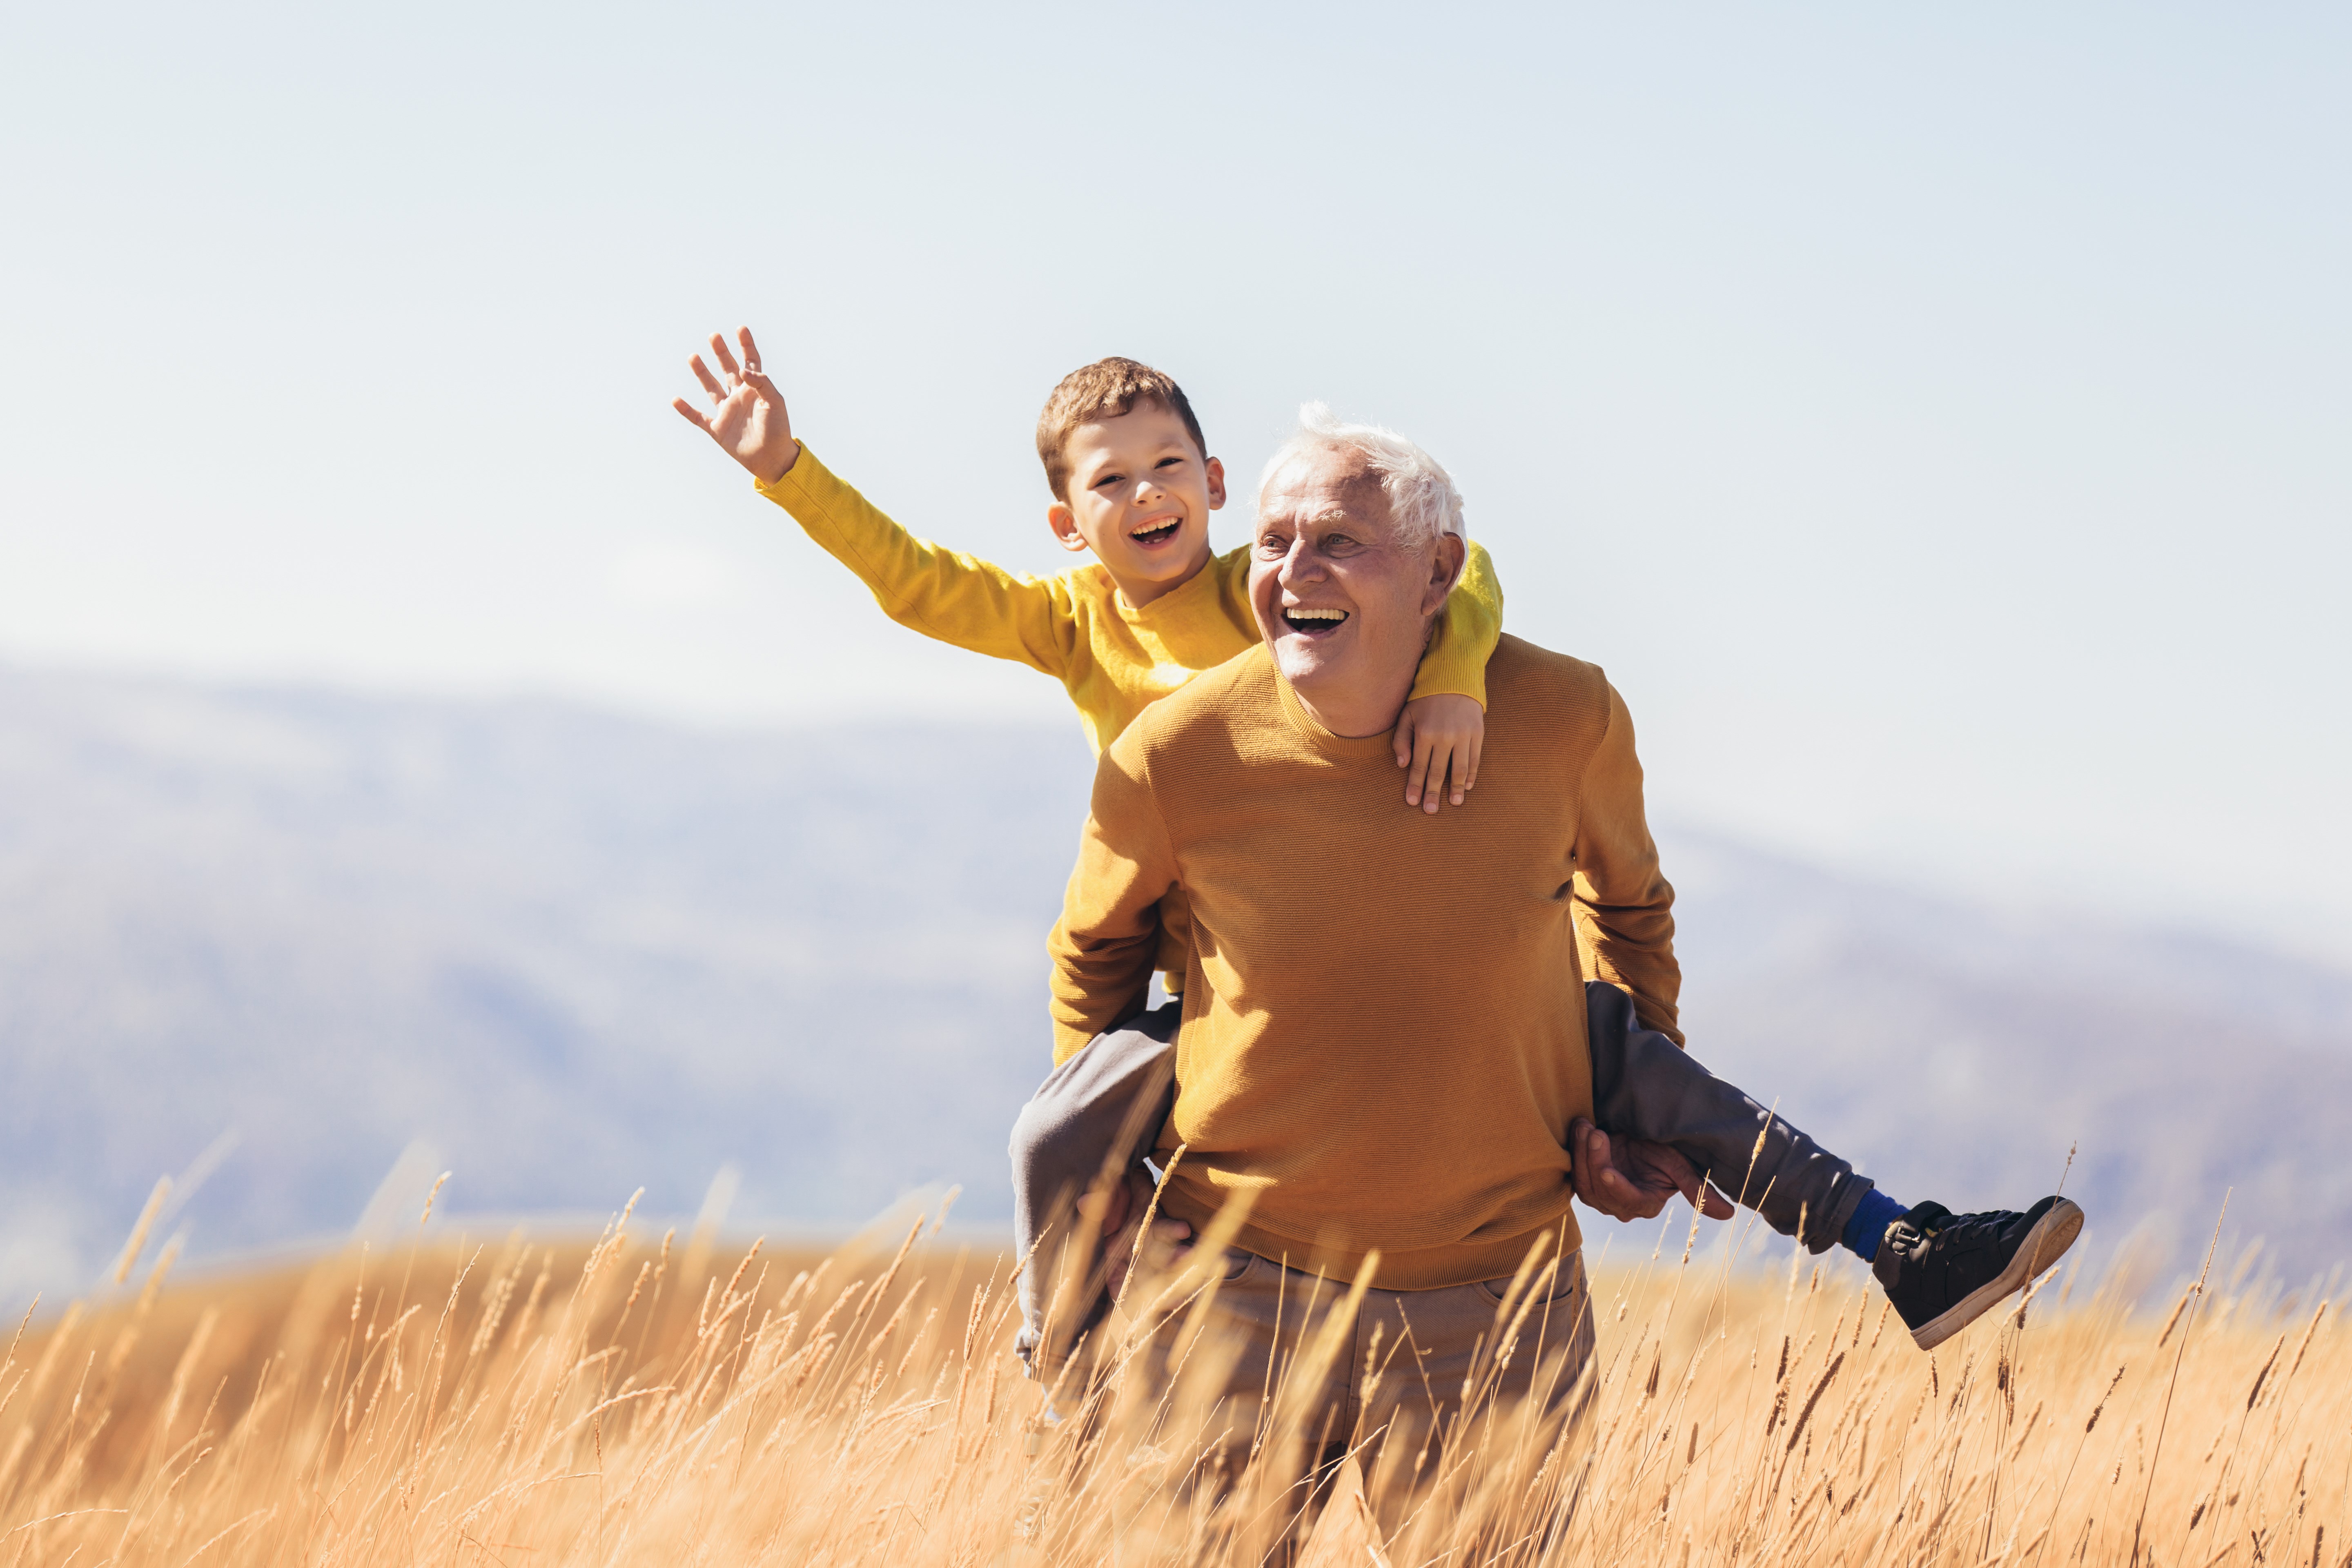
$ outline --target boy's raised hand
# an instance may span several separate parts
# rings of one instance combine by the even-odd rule
[[[772,483],[791,468],[799,453],[799,445],[792,434],[784,398],[763,370],[751,331],[744,326],[737,331],[743,357],[740,364],[721,335],[714,333],[708,342],[725,380],[713,374],[699,353],[690,357],[689,366],[714,406],[708,416],[682,396],[672,403],[679,414],[709,434],[725,451],[762,483]]]
[[[1484,730],[1484,710],[1475,700],[1460,694],[1437,694],[1407,702],[1395,730],[1395,757],[1405,772],[1405,801],[1436,814],[1451,776],[1451,802],[1459,807],[1475,784]]]

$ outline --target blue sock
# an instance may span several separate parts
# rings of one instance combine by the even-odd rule
[[[1907,1206],[1874,1187],[1866,1194],[1843,1229],[1841,1240],[1843,1245],[1865,1261],[1874,1260],[1886,1227],[1907,1212]]]

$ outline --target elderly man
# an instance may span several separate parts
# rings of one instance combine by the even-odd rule
[[[1632,726],[1624,703],[1596,667],[1505,636],[1488,664],[1485,766],[1474,808],[1437,816],[1397,810],[1390,741],[1433,622],[1464,564],[1459,501],[1444,471],[1411,442],[1308,409],[1305,427],[1276,455],[1262,483],[1250,589],[1264,643],[1148,710],[1103,756],[1079,858],[1052,944],[1056,1054],[1066,1073],[1141,1014],[1167,911],[1188,921],[1191,960],[1181,996],[1172,1107],[1158,1139],[1164,1213],[1201,1232],[1237,1196],[1248,1203],[1213,1308],[1241,1358],[1229,1384],[1244,1404],[1268,1384],[1280,1338],[1351,1312],[1325,1341],[1343,1345],[1317,1390],[1334,1437],[1423,1430],[1475,1373],[1499,1393],[1558,1409],[1593,1344],[1572,1194],[1620,1217],[1656,1213],[1675,1189],[1727,1214],[1675,1146],[1601,1135],[1591,1119],[1675,1139],[1734,1183],[1765,1113],[1676,1050],[1671,899],[1644,817]],[[1876,1270],[1912,1324],[1959,1324],[2065,1250],[2081,1215],[2054,1198],[2026,1214],[1954,1216],[1933,1204],[1868,1219],[1890,1242]],[[1871,1184],[1790,1129],[1778,1127],[1761,1163],[1782,1188],[1772,1224],[1820,1250],[1866,1206]],[[1528,1351],[1496,1365],[1496,1314],[1516,1270],[1540,1247],[1559,1261],[1538,1283]],[[1359,1374],[1378,1342],[1409,1345],[1418,1370],[1381,1380],[1368,1409]],[[1333,1305],[1354,1279],[1370,1287],[1352,1307]]]
[[[1160,944],[1161,902],[1181,888],[1189,904],[1192,953],[1176,1055],[1177,1094],[1160,1148],[1186,1151],[1164,1187],[1163,1212],[1202,1229],[1235,1192],[1254,1200],[1218,1303],[1229,1327],[1256,1329],[1234,1387],[1262,1384],[1278,1296],[1303,1301],[1305,1272],[1348,1281],[1378,1251],[1360,1334],[1384,1321],[1395,1345],[1407,1324],[1429,1384],[1459,1389],[1510,1276],[1547,1235],[1565,1256],[1547,1304],[1569,1365],[1549,1369],[1557,1393],[1591,1348],[1564,1131],[1592,1110],[1578,913],[1589,919],[1597,973],[1629,988],[1647,1023],[1671,1028],[1677,984],[1668,887],[1645,826],[1630,718],[1597,668],[1506,637],[1488,665],[1486,759],[1475,809],[1436,817],[1391,810],[1395,768],[1387,735],[1405,700],[1431,625],[1465,562],[1449,480],[1419,452],[1369,430],[1296,438],[1271,464],[1261,491],[1250,588],[1265,643],[1149,710],[1105,755],[1054,952],[1053,1013],[1062,1047],[1090,1039],[1139,1010]]]

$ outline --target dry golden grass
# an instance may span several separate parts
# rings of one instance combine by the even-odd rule
[[[1245,1486],[1223,1507],[1192,1477],[1198,1429],[1114,1377],[1093,1418],[1037,1430],[1038,1394],[1013,1363],[1006,1260],[909,1242],[866,1255],[694,1257],[617,1226],[595,1245],[429,1244],[372,1258],[355,1250],[278,1274],[165,1285],[159,1268],[140,1291],[26,1329],[0,1363],[0,1564],[204,1564],[940,1563],[1255,1563],[1303,1534],[1307,1563],[2126,1563],[2208,1564],[2352,1562],[2352,1357],[2321,1302],[2210,1288],[2179,1310],[2134,1314],[2110,1294],[2057,1276],[2026,1314],[1982,1323],[1931,1358],[1916,1352],[1854,1269],[1756,1274],[1664,1258],[1595,1273],[1601,1336],[1589,1417],[1558,1447],[1525,1443],[1502,1417],[1462,1428],[1426,1503],[1385,1541],[1345,1488],[1310,1525],[1297,1489]]]

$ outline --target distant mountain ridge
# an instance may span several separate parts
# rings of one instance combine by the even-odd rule
[[[430,1138],[457,1172],[449,1201],[473,1210],[608,1209],[641,1183],[655,1211],[689,1212],[722,1161],[744,1169],[740,1210],[819,1225],[860,1221],[916,1183],[963,1182],[962,1217],[1003,1215],[1004,1132],[1048,1062],[1043,949],[1083,817],[1090,764],[1075,728],[839,727],[755,734],[699,731],[547,702],[463,703],[17,671],[0,685],[0,1290],[88,1282],[160,1172],[182,1167],[230,1128],[242,1140],[188,1209],[200,1251],[348,1227],[404,1145]],[[2208,1225],[2223,1190],[2286,1268],[2318,1269],[2352,1255],[2352,1182],[2334,1147],[2352,1099],[2352,977],[2272,953],[1874,887],[1703,834],[1661,831],[1678,904],[1692,1048],[1912,1199],[2011,1204],[2049,1189],[2073,1140],[2083,1149],[2070,1183],[2110,1240],[2143,1221],[2180,1239]]]

